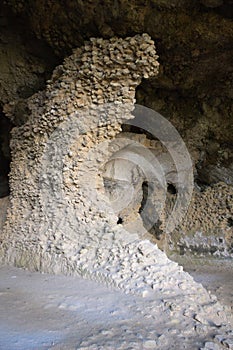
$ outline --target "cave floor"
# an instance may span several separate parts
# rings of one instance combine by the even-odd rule
[[[231,312],[233,316],[233,258],[223,259],[211,258],[205,257],[183,256],[172,255],[174,256],[170,256],[171,260],[176,261],[178,264],[183,266],[184,270],[190,274],[194,279],[198,283],[200,283],[208,290],[213,294],[217,296],[218,300],[223,304],[231,308]]]
[[[165,308],[161,307],[161,295],[156,300],[128,294],[118,290],[110,289],[103,285],[77,277],[58,276],[27,271],[11,267],[0,267],[0,350],[40,350],[57,349],[65,350],[81,349],[85,350],[94,349],[129,349],[133,350],[140,349],[208,349],[202,345],[210,341],[211,337],[193,330],[187,320],[177,318]],[[208,289],[217,294],[221,302],[231,307],[233,302],[232,293],[233,287],[232,270],[214,273],[214,269],[208,271],[207,267],[193,267],[192,274],[197,281],[203,283]]]
[[[196,282],[201,283],[205,288],[218,297],[218,299],[221,303],[230,307],[233,315],[233,267],[230,269],[226,269],[214,266],[207,266],[203,266],[193,267],[186,267],[185,271],[189,272]]]

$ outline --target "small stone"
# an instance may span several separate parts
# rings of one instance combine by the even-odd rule
[[[206,342],[204,346],[205,347],[201,349],[206,350],[220,350],[221,348],[220,346],[215,343],[211,342]]]
[[[207,325],[208,323],[201,315],[197,314],[195,314],[194,317],[194,319],[202,324]]]
[[[228,349],[233,350],[233,338],[229,338],[231,339],[226,339],[222,341],[222,344],[226,346],[227,346]]]
[[[143,342],[143,348],[146,349],[156,349],[157,344],[155,340],[147,340]]]

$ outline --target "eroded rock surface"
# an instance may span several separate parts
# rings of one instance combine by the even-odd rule
[[[179,187],[177,175],[177,170],[174,161],[168,151],[161,143],[158,139],[149,139],[145,133],[141,134],[125,132],[121,132],[113,143],[118,144],[118,138],[123,143],[125,148],[120,153],[116,153],[113,159],[106,164],[105,178],[106,188],[113,206],[119,202],[115,199],[120,195],[124,196],[126,202],[128,200],[132,184],[133,188],[134,197],[124,210],[116,208],[116,212],[121,219],[123,225],[129,227],[129,223],[136,221],[135,217],[141,217],[141,223],[150,234],[146,237],[157,243],[160,248],[167,251],[167,253],[174,252],[181,254],[193,254],[201,256],[208,255],[212,255],[216,257],[232,257],[233,251],[232,250],[233,228],[232,220],[233,208],[233,190],[231,185],[223,182],[218,182],[211,186],[207,186],[203,189],[196,185],[193,190],[193,194],[187,212],[178,227],[172,232],[166,233],[165,226],[177,199],[177,192]],[[137,148],[139,144],[143,146],[156,157],[153,160],[157,169],[161,166],[166,182],[168,185],[166,193],[163,192],[157,178],[148,180],[139,165],[125,164],[124,153],[133,151],[133,147]],[[192,168],[192,163],[184,165],[182,171],[188,173]],[[158,216],[159,211],[158,206],[163,206],[162,214]],[[148,208],[141,213],[145,203]],[[137,230],[137,226],[133,225],[133,230]],[[166,197],[166,202],[162,204],[164,200],[164,194]],[[143,231],[141,227],[138,227],[139,232]]]
[[[4,198],[0,198],[0,213],[1,211],[0,220],[0,227],[1,241],[2,243],[2,232],[5,221],[6,220],[7,210],[9,203],[9,198],[5,196]]]
[[[9,9],[4,6],[2,1],[0,5],[0,57],[1,61],[0,74],[0,108],[6,103],[16,99],[29,97],[40,89],[44,88],[46,79],[49,73],[57,60],[51,49],[44,43],[38,40],[19,18],[13,15]],[[18,109],[18,115],[20,115],[20,111]]]
[[[110,140],[119,133],[123,120],[133,118],[131,113],[135,102],[135,89],[143,77],[155,76],[158,72],[158,63],[154,44],[148,34],[122,39],[113,38],[109,40],[93,39],[66,59],[63,65],[56,68],[46,90],[31,97],[26,104],[30,112],[28,122],[13,129],[11,144],[13,161],[10,175],[11,191],[10,206],[3,234],[0,256],[3,262],[47,272],[70,274],[79,274],[121,288],[127,292],[153,298],[154,293],[161,295],[163,307],[174,314],[176,320],[185,320],[184,328],[188,335],[193,335],[208,350],[210,345],[220,349],[226,348],[231,341],[231,333],[227,311],[201,285],[197,285],[189,275],[154,245],[146,240],[141,240],[137,234],[126,231],[121,224],[117,224],[118,218],[105,193],[103,175],[103,167],[109,160],[112,153]],[[158,345],[163,348],[170,348],[163,337]],[[14,104],[7,107],[7,114],[14,113]],[[83,348],[93,342],[91,336],[87,343],[82,344]],[[147,345],[156,344],[149,337]],[[148,314],[152,304],[148,302]],[[123,344],[122,349],[128,346]]]
[[[232,44],[233,36],[232,13],[232,0],[209,0],[187,1],[182,0],[130,1],[103,2],[90,0],[86,3],[79,1],[25,1],[5,0],[1,8],[0,24],[1,28],[0,49],[1,56],[0,87],[0,106],[13,99],[14,107],[4,111],[15,125],[22,125],[27,121],[29,113],[25,99],[39,89],[44,87],[46,77],[51,73],[56,63],[55,53],[61,61],[74,48],[82,45],[85,40],[93,36],[107,38],[118,36],[124,37],[137,33],[148,32],[157,43],[157,49],[159,54],[160,70],[159,74],[141,83],[136,94],[137,102],[158,111],[172,122],[181,134],[192,156],[195,167],[195,179],[198,185],[193,205],[200,204],[198,212],[201,218],[210,191],[216,197],[223,182],[228,185],[227,194],[232,193],[233,142],[232,117]],[[207,217],[199,220],[190,212],[190,220],[184,224],[179,233],[168,239],[171,248],[181,252],[186,251],[201,252],[203,243],[208,254],[217,253],[232,254],[232,229],[230,223],[233,217],[232,206],[227,206],[224,192],[223,197],[219,198],[221,209],[212,202]],[[153,234],[160,237],[159,244],[163,247],[168,245],[161,229],[156,227]],[[4,190],[8,188],[7,178],[5,175],[0,185]],[[183,243],[183,235],[191,236],[191,243]],[[170,196],[169,200],[174,201],[174,196]],[[222,247],[221,238],[226,242]],[[215,246],[219,240],[219,249]],[[194,218],[195,223],[189,222]]]
[[[147,34],[123,40],[114,38],[107,41],[100,39],[93,39],[65,60],[64,65],[56,68],[46,90],[35,95],[28,100],[27,107],[30,112],[28,122],[22,126],[13,129],[11,145],[12,151],[12,164],[10,177],[11,189],[11,205],[6,226],[4,254],[6,259],[17,264],[30,265],[38,269],[58,270],[64,268],[63,263],[67,260],[67,268],[75,271],[79,254],[86,255],[89,261],[89,240],[99,241],[97,246],[101,246],[105,235],[114,236],[114,229],[109,223],[109,219],[114,227],[118,222],[114,212],[110,212],[102,190],[103,184],[100,167],[104,165],[111,153],[108,149],[108,142],[120,131],[123,119],[132,118],[131,111],[134,107],[135,89],[140,82],[143,76],[147,77],[158,74],[158,62],[153,42]],[[14,103],[5,107],[8,115],[14,114],[15,109]],[[108,244],[113,244],[111,238]],[[82,245],[88,248],[82,249]]]

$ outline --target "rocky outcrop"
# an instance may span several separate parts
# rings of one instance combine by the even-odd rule
[[[120,235],[120,229],[114,229],[117,223],[117,217],[105,197],[100,167],[104,165],[111,154],[109,142],[121,129],[122,122],[133,117],[131,113],[135,100],[135,88],[143,78],[158,74],[158,63],[153,41],[146,34],[122,40],[114,38],[108,41],[101,39],[93,39],[82,48],[77,50],[65,60],[63,65],[56,68],[46,90],[31,97],[26,104],[29,112],[28,123],[13,129],[11,142],[12,162],[10,177],[11,191],[11,204],[3,237],[2,255],[6,261],[21,265],[49,271],[57,271],[65,269],[75,272],[83,267],[86,260],[94,263],[97,257],[90,260],[90,256],[97,248],[102,246],[104,237],[109,236],[109,243],[112,247],[114,234]],[[14,105],[10,104],[7,108],[7,114],[15,111]]]
[[[185,251],[197,246],[201,247],[203,243],[202,235],[206,236],[213,232],[215,247],[219,239],[232,236],[230,224],[233,216],[232,207],[227,205],[226,194],[232,193],[233,141],[232,134],[232,54],[233,26],[231,21],[232,13],[232,0],[209,0],[187,1],[181,0],[169,1],[165,0],[145,1],[133,0],[99,2],[101,1],[28,1],[5,0],[1,8],[0,23],[1,27],[0,50],[1,57],[0,92],[0,106],[13,100],[12,106],[6,105],[4,111],[11,119],[14,125],[24,125],[31,116],[25,99],[45,86],[45,81],[57,63],[92,36],[108,39],[115,36],[124,37],[137,33],[148,32],[157,43],[157,50],[159,54],[160,70],[158,75],[144,81],[138,86],[136,96],[137,102],[160,113],[173,123],[183,138],[192,157],[195,167],[196,190],[193,206],[201,200],[200,208],[206,208],[206,199],[211,191],[213,197],[217,197],[222,206],[212,204],[207,219],[194,219],[194,223],[185,221],[179,234],[168,237],[171,246],[179,251],[178,242]],[[154,234],[160,237],[158,244],[167,245],[161,228],[155,228]],[[189,249],[183,241],[184,232],[189,236],[195,236],[195,243],[189,244]],[[121,213],[128,217],[132,216],[140,204],[136,200],[133,212]],[[231,252],[231,240],[226,239],[226,247],[219,250]],[[6,194],[7,176],[4,175],[1,185]],[[220,197],[218,193],[222,185],[225,189]],[[195,216],[190,208],[190,221]],[[210,243],[208,252],[215,251]],[[173,194],[168,201],[174,202]],[[143,197],[141,185],[139,191]],[[145,192],[148,184],[144,183]],[[151,221],[147,215],[146,222]]]
[[[57,1],[5,0],[1,19],[0,52],[3,64],[0,76],[0,104],[14,125],[11,142],[12,158],[10,178],[11,195],[9,208],[7,198],[0,199],[1,213],[0,232],[8,209],[7,221],[1,234],[0,261],[37,270],[68,274],[80,274],[143,296],[161,295],[166,312],[175,312],[185,323],[188,318],[193,334],[200,339],[211,339],[204,348],[222,348],[231,344],[231,331],[223,323],[227,322],[222,307],[203,288],[199,286],[160,250],[148,241],[142,240],[139,234],[152,228],[152,234],[163,249],[169,246],[182,254],[189,252],[229,256],[232,252],[232,119],[232,47],[233,27],[230,19],[232,0],[168,1],[164,0],[144,1]],[[177,230],[164,234],[164,228],[180,192],[179,183],[164,151],[149,134],[142,136],[142,131],[130,126],[128,131],[152,146],[152,154],[160,160],[168,185],[163,181],[149,183],[136,166],[130,166],[122,161],[119,167],[111,155],[120,150],[111,141],[120,133],[123,121],[132,118],[136,90],[137,102],[159,112],[172,122],[181,134],[191,154],[195,167],[196,188],[186,217]],[[115,195],[122,203],[132,188],[131,181],[135,195],[126,210],[115,206]],[[160,186],[162,199],[166,193],[165,208],[158,217],[156,202],[156,186]],[[44,91],[45,79],[57,63],[55,55],[61,60],[77,47],[72,55],[56,68]],[[157,43],[160,65],[160,74],[153,42],[148,35],[130,36],[147,32]],[[136,147],[117,154],[134,154]],[[157,216],[156,226],[151,219],[153,215]],[[126,226],[136,219],[136,225]],[[190,171],[189,163],[184,173]],[[115,174],[121,181],[115,182]],[[87,42],[92,37],[100,37]],[[124,172],[119,171],[124,165]]]
[[[230,344],[232,334],[226,310],[202,286],[198,284],[174,262],[170,261],[165,254],[149,241],[141,239],[137,233],[127,231],[121,224],[105,193],[104,184],[104,177],[110,178],[111,168],[117,173],[116,166],[105,166],[110,162],[118,144],[122,159],[125,153],[125,144],[115,140],[116,144],[111,145],[111,140],[120,132],[122,123],[133,118],[132,112],[135,101],[135,89],[143,77],[149,77],[158,74],[158,63],[154,43],[147,34],[122,39],[114,38],[109,40],[93,39],[82,48],[78,49],[59,66],[55,70],[46,90],[32,96],[26,103],[30,112],[26,124],[13,128],[11,141],[12,163],[10,178],[11,190],[10,205],[1,241],[0,258],[2,262],[41,271],[85,276],[138,295],[153,300],[155,294],[160,295],[165,299],[158,303],[168,312],[175,312],[176,317],[184,323],[185,333],[196,338],[208,350],[209,344],[224,349],[224,344]],[[142,159],[148,162],[143,170],[151,170],[151,158],[145,158],[140,145],[140,152],[136,153],[136,146],[128,154],[137,156],[130,161]],[[127,162],[128,168],[121,174],[124,181],[133,172],[136,184],[138,172]],[[170,140],[165,129],[163,134],[161,127],[163,141]],[[8,108],[7,113],[15,112],[12,103]],[[171,145],[176,148],[176,139]],[[123,349],[129,345],[123,344]],[[182,180],[185,176],[177,177]]]
[[[211,255],[217,257],[228,257],[233,256],[232,244],[233,236],[232,213],[233,215],[233,188],[226,183],[217,181],[214,185],[201,189],[196,184],[193,190],[193,194],[187,212],[179,225],[171,232],[166,232],[165,226],[177,201],[178,183],[176,164],[167,150],[158,139],[150,139],[145,133],[141,134],[125,132],[121,132],[117,137],[115,143],[124,140],[125,147],[120,154],[115,154],[115,158],[107,163],[107,168],[104,174],[106,189],[111,202],[119,216],[123,225],[129,230],[131,224],[132,230],[142,232],[143,230],[136,218],[139,216],[144,227],[144,235],[158,245],[161,249],[166,250],[168,254],[175,252],[182,255],[194,254],[198,256],[206,256]],[[155,157],[153,160],[157,168],[162,167],[165,181],[168,187],[165,194],[162,190],[158,183],[158,178],[154,179],[151,176],[148,180],[140,167],[140,163],[136,165],[125,161],[124,152],[131,151],[134,147],[138,147],[138,144],[148,149]],[[187,163],[182,170],[185,172],[192,171],[192,165]],[[128,198],[133,185],[133,194],[130,202]],[[119,205],[123,200],[128,205]],[[159,205],[163,207],[161,212],[159,210]],[[163,195],[167,196],[164,202]],[[137,224],[132,225],[136,220]],[[159,217],[155,218],[160,213]]]

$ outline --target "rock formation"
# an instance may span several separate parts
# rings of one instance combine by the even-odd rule
[[[127,292],[153,297],[153,293],[160,294],[168,311],[175,312],[177,319],[187,320],[190,329],[200,338],[213,339],[203,349],[229,347],[232,341],[225,311],[222,306],[175,263],[169,260],[154,242],[167,252],[232,257],[233,224],[232,135],[232,40],[233,36],[231,0],[176,1],[104,1],[23,1],[7,0],[0,5],[1,13],[0,53],[2,60],[0,79],[0,198],[0,255],[1,262],[40,271],[86,276],[123,289]],[[174,165],[177,166],[157,137],[134,123],[130,123],[134,117],[133,111],[136,102],[166,117],[179,131],[192,158],[195,184],[187,214],[174,230],[165,230],[168,220],[176,205],[177,199],[182,193],[184,202],[190,194],[189,186],[182,187]],[[139,168],[134,155],[139,159],[144,158],[156,171],[158,178],[145,176],[145,168]],[[190,183],[192,167],[187,157],[179,174]],[[10,160],[11,166],[8,185],[7,180]],[[157,43],[158,59],[153,40]],[[125,161],[126,154],[133,162]]]
[[[136,94],[137,103],[151,108],[169,119],[181,134],[190,153],[195,166],[195,195],[187,219],[172,236],[164,236],[160,227],[154,227],[151,231],[161,248],[178,252],[194,252],[202,255],[202,245],[205,244],[204,253],[228,256],[232,254],[232,147],[232,43],[233,38],[232,15],[232,0],[209,1],[152,1],[148,2],[132,1],[110,2],[91,1],[87,3],[72,1],[23,1],[7,0],[0,6],[1,14],[0,21],[1,31],[0,46],[1,56],[0,93],[0,118],[5,118],[2,109],[5,104],[14,101],[14,114],[11,107],[5,107],[5,113],[9,115],[14,125],[23,125],[29,116],[26,98],[45,87],[45,83],[55,66],[75,48],[80,46],[92,36],[107,39],[116,36],[121,37],[146,32],[157,42],[157,50],[159,54],[160,70],[158,75],[145,80],[138,86]],[[9,157],[5,163],[0,153],[0,174],[1,178],[0,197],[8,193],[9,189],[5,173],[8,172]],[[1,132],[6,136],[13,124],[4,127],[0,122],[0,141],[6,151],[9,146],[7,138],[2,141]],[[174,192],[168,204],[168,209],[176,197]],[[208,216],[202,217],[208,205]],[[138,201],[143,194],[140,187],[138,197]],[[212,239],[205,239],[211,235]],[[150,218],[144,219],[148,222]]]
[[[13,129],[11,142],[12,162],[10,177],[11,191],[11,204],[3,236],[3,253],[6,261],[13,262],[17,265],[29,266],[39,270],[56,271],[67,269],[73,271],[80,269],[85,255],[90,259],[90,250],[94,253],[97,247],[101,247],[105,235],[109,236],[109,245],[113,245],[114,227],[117,223],[117,218],[105,199],[101,169],[110,157],[109,142],[121,129],[122,121],[133,118],[131,114],[135,100],[135,88],[140,82],[143,76],[147,77],[158,74],[158,62],[153,42],[147,34],[124,39],[113,38],[108,41],[101,39],[93,39],[82,48],[75,50],[73,54],[65,60],[63,65],[56,68],[50,81],[48,81],[46,90],[32,96],[27,102],[28,117],[25,124]],[[11,103],[5,107],[5,113],[14,120],[15,104]]]
[[[231,342],[231,332],[226,311],[202,286],[198,286],[188,274],[174,262],[170,261],[163,252],[147,240],[142,240],[137,233],[128,231],[122,226],[105,192],[104,181],[113,170],[117,173],[116,162],[109,167],[117,142],[112,146],[110,141],[120,132],[122,123],[133,118],[132,112],[135,101],[135,89],[143,77],[149,77],[158,74],[158,63],[154,43],[146,33],[125,39],[113,38],[109,40],[92,39],[66,59],[63,64],[56,68],[45,90],[34,95],[27,100],[27,122],[13,129],[11,142],[12,160],[10,177],[11,195],[6,224],[3,231],[0,255],[2,262],[41,271],[85,276],[142,296],[153,297],[154,292],[176,298],[176,304],[167,300],[164,305],[170,310],[175,310],[176,317],[183,320],[188,317],[188,329],[199,334],[198,322],[205,325],[204,334],[206,339],[213,338],[215,346],[220,346],[223,338],[226,345]],[[135,183],[140,179],[140,172],[135,171],[136,162],[132,167],[127,160],[125,167],[130,169],[122,175],[134,173]],[[5,107],[6,114],[13,119],[15,105],[11,103]],[[182,304],[177,297],[182,293]],[[143,155],[141,150],[137,155],[136,159]],[[120,143],[120,151],[126,147]]]

